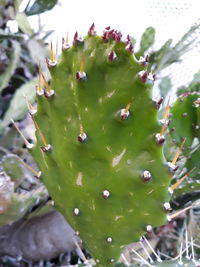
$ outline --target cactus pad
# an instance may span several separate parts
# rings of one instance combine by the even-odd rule
[[[191,178],[189,184],[186,180],[176,192],[176,195],[181,195],[179,194],[191,192],[195,190],[199,190],[200,186],[200,165],[199,161],[200,153],[199,145],[200,137],[200,123],[199,119],[200,115],[200,93],[197,91],[184,91],[178,98],[171,109],[170,135],[179,147],[184,137],[185,139],[185,144],[182,153],[185,158],[185,163],[184,167],[186,167],[188,171],[193,169],[193,170],[189,177]],[[195,84],[190,85],[188,89],[195,87],[197,89],[198,83],[196,83],[196,87]]]
[[[170,126],[172,139],[173,137],[179,146],[183,138],[186,138],[185,148],[183,151],[185,155],[189,154],[191,149],[190,148],[192,144],[195,137],[199,138],[200,134],[199,123],[198,119],[200,110],[200,102],[199,105],[200,99],[200,93],[198,92],[187,92],[179,96],[177,100],[171,109],[171,121]],[[190,147],[187,150],[186,147]]]
[[[45,82],[45,78],[43,75],[44,89],[41,85],[42,73],[39,71],[39,80],[37,88],[37,113],[29,106],[36,129],[37,143],[31,151],[42,172],[41,178],[55,202],[57,209],[62,213],[82,239],[99,266],[105,266],[117,260],[123,247],[130,242],[136,241],[147,231],[151,231],[152,227],[166,223],[166,213],[169,208],[169,199],[168,188],[170,181],[170,175],[166,167],[162,152],[162,143],[164,139],[162,135],[155,136],[160,132],[161,126],[157,121],[157,108],[159,104],[151,99],[151,89],[153,85],[154,75],[147,71],[148,58],[136,59],[133,53],[133,46],[128,35],[126,42],[122,40],[121,33],[107,27],[102,36],[96,36],[93,25],[84,39],[80,39],[76,32],[72,47],[64,40],[61,60],[58,64],[51,48],[51,57],[47,61],[52,78],[50,86]]]

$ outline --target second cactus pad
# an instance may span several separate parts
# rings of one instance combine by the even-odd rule
[[[159,134],[161,127],[157,120],[157,105],[151,98],[154,75],[147,72],[148,57],[137,60],[133,53],[133,48],[129,35],[126,41],[122,41],[121,33],[107,28],[101,37],[96,35],[92,26],[87,36],[83,39],[79,39],[76,33],[72,47],[64,40],[61,60],[58,65],[51,49],[51,58],[47,61],[52,78],[50,87],[44,80],[44,87],[41,86],[42,73],[39,71],[39,80],[37,88],[37,99],[38,105],[37,112],[31,111],[36,128],[37,142],[32,153],[42,172],[41,178],[55,202],[56,206],[78,233],[99,266],[108,266],[108,263],[116,262],[123,247],[130,242],[136,241],[147,231],[151,231],[152,227],[160,225],[166,222],[166,212],[169,208],[168,186],[170,182],[170,176],[166,167],[162,152],[163,134]]]

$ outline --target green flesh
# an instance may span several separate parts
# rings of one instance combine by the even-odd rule
[[[42,172],[42,179],[55,203],[56,207],[65,217],[75,230],[79,232],[81,237],[92,256],[100,261],[99,266],[107,266],[111,259],[117,260],[124,245],[138,240],[145,232],[147,225],[158,226],[166,223],[166,212],[163,207],[164,202],[169,201],[168,188],[170,181],[170,175],[166,169],[161,146],[156,143],[155,134],[159,132],[161,127],[157,121],[157,111],[151,99],[151,93],[152,83],[148,82],[144,83],[139,80],[138,73],[145,68],[136,61],[133,55],[125,49],[126,43],[110,40],[106,42],[97,36],[87,36],[83,44],[74,46],[67,50],[63,50],[61,62],[56,66],[50,69],[52,77],[51,88],[55,90],[55,95],[51,98],[37,97],[38,109],[35,119],[48,143],[52,145],[52,150],[45,153],[41,151],[42,142],[40,136],[36,133],[38,141],[37,145],[33,148],[32,153]],[[84,71],[87,75],[87,80],[76,80],[76,73],[80,68],[82,57],[84,57]],[[127,106],[131,101],[130,114],[127,120],[122,120],[119,115],[119,111]],[[80,121],[82,122],[84,130],[88,137],[86,141],[81,143],[77,140],[80,130]],[[144,183],[142,176],[144,170],[148,170],[152,176],[151,181]],[[108,61],[108,54],[114,50],[118,58],[112,62]],[[102,195],[103,190],[109,190],[110,195],[106,200]],[[78,208],[80,212],[78,216],[74,215],[74,208]],[[106,241],[109,236],[113,239],[111,243]]]

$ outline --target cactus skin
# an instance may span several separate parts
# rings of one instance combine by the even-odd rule
[[[200,189],[200,162],[199,164],[200,152],[199,145],[196,145],[196,149],[192,147],[195,137],[198,142],[200,141],[200,123],[199,119],[200,115],[200,106],[198,103],[200,96],[200,92],[196,91],[189,90],[195,87],[196,90],[199,83],[193,84],[193,83],[189,86],[188,91],[183,92],[178,98],[171,109],[171,122],[169,127],[171,137],[179,147],[184,138],[186,138],[184,148],[182,151],[182,155],[185,157],[186,161],[184,165],[187,169],[189,171],[195,168],[189,176],[191,179],[189,184],[186,180],[176,192],[174,196],[180,195],[184,193],[188,193]]]
[[[166,212],[163,206],[169,199],[168,188],[170,178],[162,153],[162,146],[156,143],[155,134],[159,132],[161,127],[157,121],[157,111],[151,98],[151,90],[153,83],[143,72],[142,80],[138,77],[138,73],[146,68],[136,60],[131,50],[126,51],[127,43],[120,40],[120,35],[115,34],[116,38],[107,30],[102,37],[90,34],[81,42],[75,37],[73,46],[68,49],[63,49],[61,63],[49,69],[52,77],[51,88],[55,91],[55,95],[50,97],[37,96],[38,110],[34,117],[36,128],[37,144],[31,151],[42,172],[41,178],[55,202],[56,207],[65,217],[76,231],[78,231],[86,246],[89,250],[99,266],[108,266],[109,263],[117,260],[124,245],[137,240],[145,233],[147,225],[158,226],[166,222]],[[120,110],[126,108],[130,102],[130,115],[126,120],[120,117]],[[87,136],[85,142],[80,142],[76,139],[80,133],[80,121]],[[84,56],[84,70],[87,79],[78,80],[78,73]],[[50,150],[46,152],[41,150],[43,144],[40,131],[51,146]],[[151,175],[150,181],[144,181],[143,173],[146,169]],[[127,41],[130,49],[130,41]]]
[[[189,149],[192,144],[195,137],[199,138],[200,136],[199,124],[198,119],[198,114],[200,109],[198,105],[195,105],[195,103],[200,96],[200,92],[187,92],[179,96],[177,100],[171,109],[171,115],[172,113],[170,126],[171,132],[171,136],[176,142],[179,146],[181,143],[183,138],[186,138],[186,140],[183,152],[186,157],[190,152],[190,149]],[[187,149],[185,148],[190,147]]]

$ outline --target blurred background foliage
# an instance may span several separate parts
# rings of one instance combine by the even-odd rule
[[[28,15],[39,14],[52,8],[56,3],[56,1],[36,1],[30,6],[29,2],[24,11],[20,13],[19,8],[22,1],[20,0],[13,1],[9,0],[1,0],[0,9],[0,94],[0,119],[2,120],[0,124],[0,134],[9,123],[12,116],[15,119],[21,119],[27,110],[23,95],[24,93],[32,104],[34,101],[34,96],[35,94],[34,85],[36,81],[35,78],[37,75],[37,65],[41,62],[44,72],[46,67],[43,59],[47,56],[46,39],[51,33],[51,31],[45,32],[39,23],[38,31],[32,29],[27,17]],[[11,31],[9,26],[13,21],[17,28],[16,32]]]

